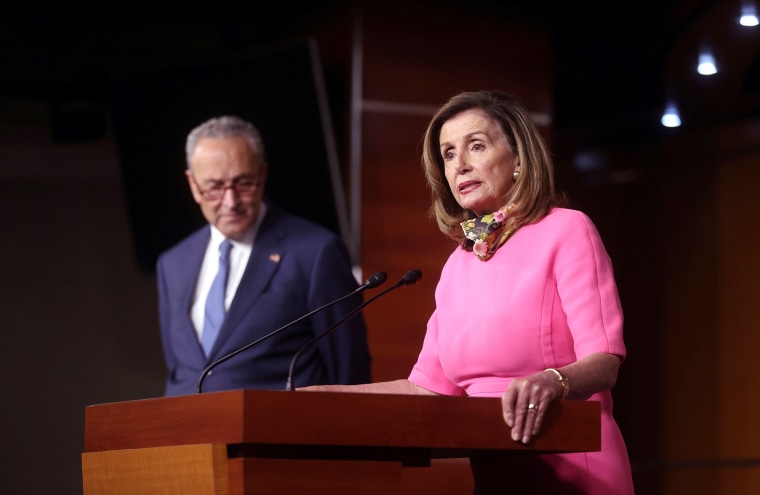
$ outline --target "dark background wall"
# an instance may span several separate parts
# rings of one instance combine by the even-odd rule
[[[340,176],[337,161],[328,152],[335,144],[330,121],[324,122],[322,109],[328,105],[323,83],[317,42],[313,38],[270,45],[184,66],[144,73],[114,82],[109,93],[111,128],[116,140],[139,268],[152,273],[159,253],[205,223],[185,184],[185,143],[188,131],[211,117],[232,114],[257,124],[265,144],[266,158],[272,165],[268,178],[267,197],[276,203],[287,204],[289,210],[341,233],[342,226],[338,213],[346,205],[336,200],[336,194],[343,196],[342,186],[333,191],[332,175]]]
[[[626,316],[627,359],[615,390],[615,412],[627,440],[638,493],[756,493],[760,487],[760,404],[752,379],[757,336],[760,216],[754,193],[760,185],[760,134],[757,60],[760,44],[758,29],[738,29],[739,1],[623,2],[610,12],[608,2],[587,2],[583,6],[536,2],[472,3],[465,7],[449,2],[329,2],[298,8],[221,3],[210,11],[112,5],[92,9],[19,7],[0,18],[0,157],[0,204],[4,230],[0,261],[0,313],[3,323],[7,398],[0,413],[6,439],[0,462],[0,484],[5,494],[80,493],[84,413],[86,405],[161,396],[164,370],[157,327],[155,281],[150,269],[156,252],[201,221],[184,188],[182,137],[204,115],[239,108],[253,119],[271,113],[278,129],[265,133],[280,180],[300,192],[290,197],[280,188],[282,207],[344,194],[345,204],[334,216],[365,275],[383,269],[394,279],[413,266],[423,269],[423,282],[388,296],[367,309],[376,380],[405,377],[419,349],[438,271],[451,248],[425,216],[428,197],[419,167],[419,141],[433,108],[460,89],[500,88],[518,95],[538,119],[553,148],[561,184],[598,225],[614,262]],[[267,79],[296,66],[257,63],[256,55],[273,53],[308,39],[317,42],[342,189],[325,185],[329,143],[300,128],[315,115],[308,75]],[[699,78],[693,70],[698,45],[711,41],[724,70],[711,79]],[[664,130],[658,123],[666,96],[678,94],[684,127]],[[457,479],[445,481],[454,494],[465,484],[461,463],[442,467]],[[421,229],[412,239],[401,234],[398,218]],[[288,159],[282,148],[305,153]]]

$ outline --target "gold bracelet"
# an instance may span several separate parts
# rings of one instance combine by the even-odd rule
[[[550,371],[554,372],[562,385],[563,389],[560,399],[566,399],[569,393],[569,382],[567,376],[566,376],[558,370],[553,368],[549,368],[544,371]]]

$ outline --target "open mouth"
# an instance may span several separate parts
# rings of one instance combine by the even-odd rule
[[[468,181],[463,183],[459,184],[458,189],[460,193],[466,193],[473,190],[478,187],[480,183],[476,181]]]

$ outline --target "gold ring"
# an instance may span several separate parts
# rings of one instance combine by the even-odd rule
[[[533,403],[529,404],[527,408],[528,410],[533,409],[538,409],[538,406],[535,404],[531,404]]]

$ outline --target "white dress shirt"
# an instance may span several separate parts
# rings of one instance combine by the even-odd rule
[[[191,319],[199,339],[203,330],[205,315],[205,305],[208,292],[219,268],[219,247],[225,238],[223,234],[214,226],[210,224],[211,236],[204,257],[197,282],[190,313]],[[225,310],[229,308],[241,280],[251,254],[256,235],[267,210],[266,204],[262,202],[257,220],[247,232],[241,241],[230,240],[232,247],[230,254],[230,268],[225,295]]]

